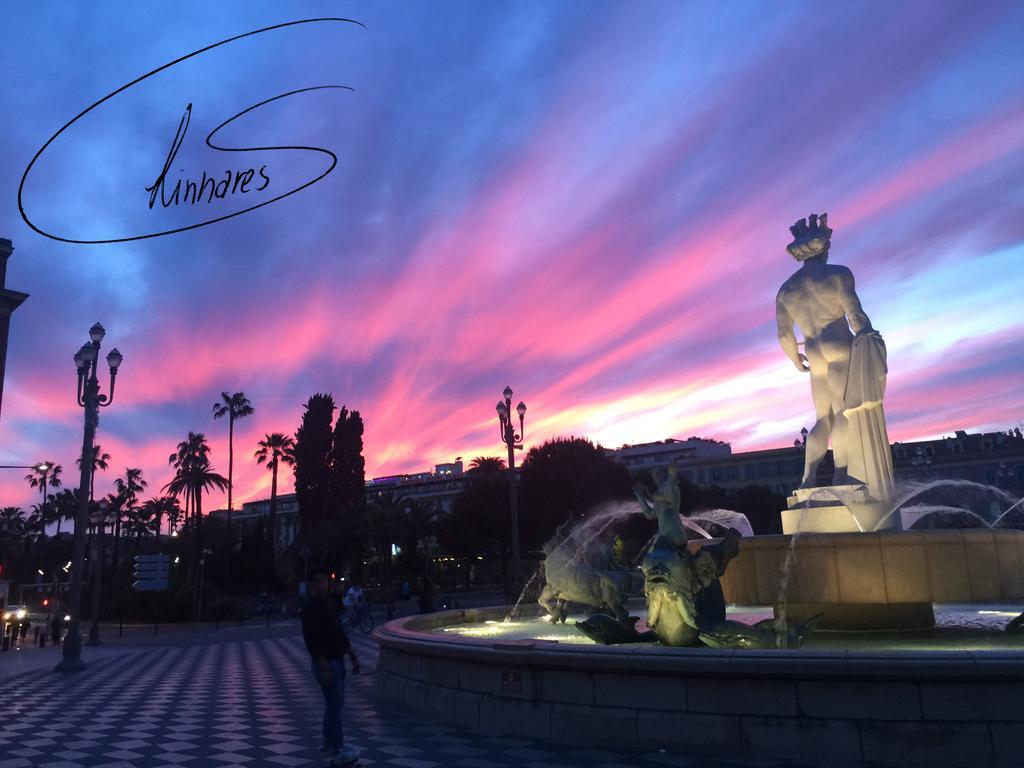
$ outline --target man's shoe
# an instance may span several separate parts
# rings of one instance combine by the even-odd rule
[[[354,765],[358,761],[361,751],[356,747],[352,745],[346,745],[342,747],[331,761],[331,765],[337,768],[343,768]]]

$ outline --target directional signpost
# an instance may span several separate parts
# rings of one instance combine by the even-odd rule
[[[154,554],[136,555],[134,561],[134,575],[133,588],[138,591],[159,591],[168,589],[170,559],[169,555]]]

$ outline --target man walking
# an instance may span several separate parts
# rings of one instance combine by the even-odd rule
[[[340,622],[337,604],[329,596],[330,582],[328,572],[322,569],[314,569],[310,575],[310,596],[303,607],[301,614],[303,637],[310,655],[313,674],[322,691],[325,701],[322,751],[334,754],[331,765],[346,766],[354,764],[360,754],[358,749],[344,744],[341,714],[344,698],[344,683],[345,675],[344,656],[348,655],[351,661],[353,674],[359,673],[359,661]]]

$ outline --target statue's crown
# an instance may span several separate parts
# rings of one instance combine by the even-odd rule
[[[796,260],[801,261],[820,255],[828,251],[830,244],[830,238],[833,230],[827,226],[827,213],[822,213],[820,217],[816,214],[812,214],[806,219],[801,219],[789,228],[795,239],[786,248]]]

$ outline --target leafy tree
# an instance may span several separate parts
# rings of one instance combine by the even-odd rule
[[[603,448],[584,438],[556,438],[530,450],[523,463],[520,479],[522,539],[526,548],[536,549],[554,533],[555,529],[571,515],[583,515],[600,502],[618,498],[632,497],[629,474],[625,467],[606,456]]]
[[[276,548],[277,540],[277,481],[279,464],[283,462],[290,465],[294,465],[294,442],[292,438],[282,433],[272,433],[267,435],[259,442],[255,457],[258,464],[266,463],[272,474],[271,496],[270,503],[270,540],[272,548]]]
[[[406,573],[426,573],[426,558],[421,556],[422,545],[433,538],[437,529],[438,513],[435,505],[407,497],[398,506],[397,514],[394,519],[394,532],[400,543],[399,568]]]
[[[237,392],[230,394],[226,391],[221,393],[221,401],[214,403],[212,412],[215,420],[227,416],[229,424],[229,459],[227,533],[230,540],[233,508],[233,434],[234,424],[237,419],[246,417],[254,413],[254,408],[243,392]],[[229,545],[227,557],[227,574],[226,579],[230,584],[230,570],[231,548]]]
[[[95,475],[97,471],[105,471],[109,468],[110,454],[103,451],[100,445],[97,444],[93,446],[92,452],[90,478],[90,504],[94,499],[94,487]],[[82,456],[75,460],[80,470],[82,469]]]
[[[483,555],[501,558],[506,564],[510,551],[510,513],[507,481],[499,474],[477,473],[470,475],[466,487],[456,496],[452,512],[440,520],[438,526],[438,538],[442,550],[457,556],[472,557]]]
[[[392,547],[396,540],[399,518],[407,498],[395,492],[379,491],[371,496],[366,505],[368,534],[372,546],[377,554],[379,570],[376,578],[383,584],[389,584],[391,576]]]
[[[781,532],[781,518],[780,511],[786,507],[785,496],[774,492],[766,486],[755,485],[726,490],[719,486],[699,486],[684,480],[680,480],[681,500],[681,512],[688,514],[710,509],[727,509],[742,513],[748,518],[755,533],[761,535]]]
[[[506,469],[506,464],[505,460],[497,457],[485,457],[481,456],[475,458],[471,461],[468,473],[482,473],[480,474],[496,473]]]
[[[294,467],[295,487],[302,527],[308,531],[329,518],[332,510],[332,488],[331,465],[333,446],[332,423],[335,407],[332,396],[328,394],[315,394],[307,401],[301,423],[296,433],[294,453],[295,459]]]

